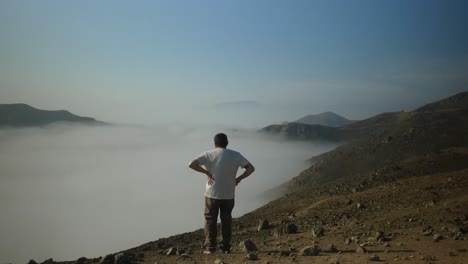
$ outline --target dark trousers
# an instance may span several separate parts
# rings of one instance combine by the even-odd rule
[[[212,250],[216,249],[217,241],[217,224],[218,212],[220,212],[221,225],[222,241],[221,243],[224,248],[228,249],[230,246],[232,234],[232,215],[231,215],[234,205],[234,199],[216,199],[205,197],[205,211],[204,213],[206,222],[204,227],[205,237],[205,248]]]

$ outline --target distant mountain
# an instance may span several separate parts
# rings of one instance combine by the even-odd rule
[[[332,127],[338,127],[352,123],[354,121],[348,120],[348,119],[337,114],[332,112],[325,112],[315,115],[308,115],[301,118],[295,121],[295,123],[298,123],[314,125],[320,125]]]
[[[259,130],[259,132],[283,136],[286,138],[294,140],[322,140],[339,142],[350,141],[371,137],[378,137],[384,134],[391,129],[398,127],[402,129],[409,129],[411,125],[404,122],[406,119],[417,120],[412,122],[429,122],[436,117],[444,116],[449,112],[455,111],[460,111],[468,114],[468,92],[464,92],[436,102],[425,105],[413,111],[405,112],[397,112],[383,113],[367,119],[350,123],[350,124],[339,127],[333,127],[318,125],[312,125],[297,123],[287,123],[276,125],[271,125]]]
[[[51,110],[40,110],[26,104],[0,104],[0,127],[4,126],[17,127],[44,126],[56,122],[69,122],[86,124],[93,125],[106,125],[107,123],[95,120],[94,118],[77,116],[65,110],[49,111]]]

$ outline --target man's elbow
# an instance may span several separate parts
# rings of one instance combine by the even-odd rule
[[[195,160],[192,160],[188,165],[188,167],[193,169],[195,164]]]

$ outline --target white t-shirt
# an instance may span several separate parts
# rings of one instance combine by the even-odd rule
[[[210,186],[206,183],[206,189],[205,196],[210,198],[219,199],[233,199],[235,195],[235,190],[236,184],[235,180],[239,167],[244,167],[249,164],[249,161],[238,152],[229,149],[218,148],[204,152],[195,159],[202,165],[205,166],[206,169],[212,173],[214,183]]]

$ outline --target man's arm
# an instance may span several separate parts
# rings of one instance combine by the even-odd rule
[[[213,180],[211,172],[210,172],[202,167],[199,162],[199,161],[195,159],[196,160],[192,160],[189,164],[189,168],[190,168],[198,172],[200,172],[206,175],[207,175],[208,179],[208,184],[211,186],[213,184]]]
[[[250,163],[245,166],[244,167],[245,171],[241,175],[236,178],[236,185],[240,183],[241,181],[249,176],[255,171],[255,167]]]

